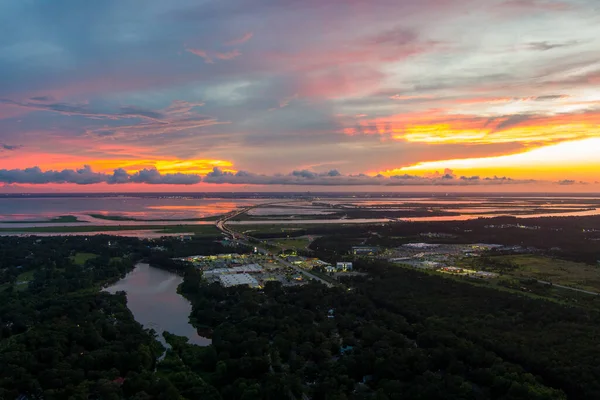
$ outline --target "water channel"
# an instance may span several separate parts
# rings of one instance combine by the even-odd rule
[[[188,320],[192,309],[191,303],[177,292],[177,288],[184,278],[170,272],[155,268],[143,263],[138,263],[134,269],[118,282],[104,290],[110,293],[114,293],[124,290],[127,294],[127,305],[133,314],[135,319],[146,328],[155,330],[158,334],[158,339],[165,347],[169,348],[162,335],[164,331],[180,336],[184,336],[189,339],[189,343],[204,346],[211,344],[211,339],[200,336]]]

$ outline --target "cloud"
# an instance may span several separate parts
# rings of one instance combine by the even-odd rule
[[[80,185],[88,185],[106,182],[107,174],[97,173],[93,172],[90,166],[86,166],[77,170],[67,169],[60,171],[43,171],[38,167],[23,169],[14,169],[10,170],[4,169],[0,169],[0,182],[11,184],[15,183],[20,184],[38,184],[61,183],[72,183]]]
[[[566,180],[561,180],[557,182],[560,185],[573,185],[577,183],[575,180],[571,180],[565,179]]]
[[[13,151],[18,149],[22,147],[23,146],[17,145],[9,145],[4,143],[0,143],[0,151]]]
[[[367,44],[375,46],[387,45],[396,46],[404,46],[410,44],[414,44],[417,40],[417,36],[415,32],[401,27],[383,32],[372,37],[367,40]]]
[[[390,73],[380,66],[405,60],[411,57],[429,53],[441,47],[441,42],[424,37],[416,30],[396,27],[382,30],[374,29],[360,35],[353,32],[348,34],[345,40],[335,40],[333,36],[326,36],[319,40],[304,43],[300,49],[288,49],[268,53],[263,63],[264,67],[288,74],[293,85],[293,90],[303,97],[334,98],[363,95],[377,91],[380,85]]]
[[[529,11],[534,12],[547,11],[551,11],[558,12],[570,9],[574,6],[568,3],[564,2],[549,0],[507,0],[499,4],[498,7],[517,12]]]
[[[527,44],[528,48],[532,50],[539,51],[546,51],[558,48],[572,47],[580,44],[580,41],[571,41],[559,43],[551,43],[547,41],[542,41],[540,42],[531,42]]]
[[[227,52],[223,52],[221,53],[217,52],[214,54],[214,58],[215,57],[222,60],[231,60],[236,58],[240,56],[241,54],[242,53],[238,50],[237,49]]]
[[[86,133],[97,136],[105,137],[134,139],[149,136],[162,135],[191,130],[215,125],[226,124],[229,122],[219,121],[211,117],[204,117],[200,116],[193,119],[188,119],[176,120],[165,123],[149,123],[109,127],[93,128],[87,130]]]
[[[215,61],[215,59],[224,60],[232,60],[240,56],[241,52],[236,49],[230,51],[224,52],[212,52],[210,53],[204,50],[191,48],[186,48],[186,51],[200,57],[204,59],[205,63],[209,64],[213,64]]]
[[[274,107],[269,109],[269,111],[275,111],[275,110],[287,107],[290,103],[291,101],[298,98],[298,94],[294,94],[293,96],[286,97],[279,101],[278,107]]]
[[[226,46],[234,46],[243,44],[250,40],[253,36],[253,32],[248,32],[242,36],[225,43]]]
[[[500,177],[461,176],[459,179],[450,169],[423,176],[404,174],[397,174],[387,177],[380,174],[374,176],[364,174],[346,175],[334,169],[324,172],[318,172],[307,170],[297,170],[287,174],[258,174],[246,171],[225,171],[215,166],[212,171],[203,176],[195,173],[162,173],[154,168],[146,168],[131,173],[122,168],[117,168],[111,173],[94,172],[89,165],[79,169],[49,170],[43,171],[38,167],[22,169],[0,170],[0,183],[8,185],[21,184],[41,185],[50,184],[65,184],[88,185],[103,183],[112,185],[133,184],[164,185],[194,185],[203,182],[213,184],[255,185],[314,186],[465,186],[544,183],[543,181]],[[557,182],[561,185],[573,185],[579,182],[569,180]]]
[[[155,169],[143,169],[130,176],[130,182],[135,183],[158,184],[185,185],[192,185],[201,182],[201,176],[194,174],[175,173],[161,174]]]
[[[517,126],[531,119],[533,117],[530,115],[520,114],[516,114],[510,116],[506,118],[495,127],[495,131],[500,131],[505,130],[512,127]]]
[[[193,115],[192,109],[193,111],[195,108],[204,106],[206,104],[203,102],[191,102],[180,100],[174,100],[164,111],[165,114],[174,117],[188,117]]]
[[[519,180],[503,177],[489,177],[485,178],[475,177],[462,177],[458,180],[451,170],[446,169],[443,174],[438,172],[427,176],[420,176],[405,174],[386,177],[382,175],[369,176],[364,174],[350,175],[345,175],[336,170],[332,170],[325,172],[317,172],[306,170],[297,170],[285,175],[281,174],[271,175],[257,174],[246,171],[230,172],[216,167],[202,179],[205,183],[221,184],[258,185],[296,185],[319,186],[441,186],[454,185],[458,186],[479,185],[510,184],[524,184],[539,183],[539,181],[531,180]]]
[[[0,99],[0,103],[13,105],[33,110],[52,112],[68,116],[78,116],[85,117],[91,120],[107,120],[119,122],[129,120],[141,120],[142,122],[124,125],[104,125],[100,127],[87,127],[84,131],[88,134],[101,137],[119,137],[136,138],[163,134],[167,134],[210,126],[229,123],[220,121],[214,118],[196,113],[196,108],[203,106],[204,102],[190,102],[178,100],[174,101],[166,108],[159,110],[150,110],[132,106],[120,106],[116,112],[111,113],[95,111],[86,103],[73,103],[57,102],[52,97],[42,96],[19,102],[7,99]]]
[[[155,169],[144,169],[130,175],[125,169],[115,169],[112,174],[94,172],[90,166],[84,166],[83,168],[75,170],[71,169],[66,169],[59,171],[50,170],[46,171],[42,171],[39,167],[35,167],[23,169],[0,169],[0,182],[7,184],[66,184],[89,185],[102,183],[115,184],[140,183],[150,184],[185,185],[190,185],[199,183],[201,179],[200,175],[194,174],[168,173],[162,174]]]
[[[33,97],[25,101],[16,101],[8,99],[0,99],[0,103],[24,108],[32,110],[52,112],[68,116],[81,116],[93,119],[100,119],[117,120],[133,118],[159,122],[165,117],[162,113],[130,106],[119,107],[117,112],[113,113],[98,112],[91,109],[87,103],[74,103],[58,102],[50,96],[42,96],[40,97]]]
[[[538,96],[533,98],[534,101],[549,101],[563,99],[571,97],[567,95],[544,95],[542,96]]]
[[[214,63],[214,62],[211,56],[209,56],[207,52],[203,50],[199,49],[190,48],[186,48],[186,51],[202,58],[203,58],[206,63],[210,64]]]

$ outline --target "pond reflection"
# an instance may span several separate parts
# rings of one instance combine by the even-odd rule
[[[211,340],[201,336],[188,320],[192,309],[190,302],[177,293],[177,288],[183,280],[180,276],[163,270],[151,267],[147,264],[141,263],[136,265],[135,269],[115,284],[105,289],[109,294],[124,290],[127,294],[127,305],[133,314],[135,319],[145,327],[154,329],[159,335],[159,340],[168,347],[162,335],[164,331],[180,336],[188,337],[190,343],[202,346],[210,345]]]

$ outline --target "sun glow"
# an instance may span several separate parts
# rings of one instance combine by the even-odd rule
[[[204,175],[212,171],[214,167],[218,167],[225,171],[236,172],[233,168],[233,163],[225,160],[209,159],[180,160],[178,159],[111,159],[89,160],[77,160],[79,159],[66,162],[56,162],[40,163],[39,166],[44,170],[79,169],[83,164],[88,165],[95,171],[109,173],[116,169],[121,168],[130,173],[134,173],[144,169],[155,169],[164,174],[182,173]]]
[[[411,166],[380,172],[386,176],[409,173],[414,174],[428,174],[448,168],[453,170],[455,174],[465,175],[496,176],[505,175],[513,178],[550,180],[573,179],[593,182],[600,179],[600,137],[560,143],[533,149],[522,153],[492,157],[441,160],[437,161],[419,163]]]

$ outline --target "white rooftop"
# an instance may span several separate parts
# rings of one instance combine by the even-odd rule
[[[434,248],[439,246],[438,244],[420,243],[408,243],[410,244],[406,244],[402,245],[405,247],[414,248]]]
[[[258,287],[259,285],[257,280],[248,274],[231,274],[229,275],[220,275],[219,277],[220,281],[223,286],[228,287],[242,285],[248,285],[251,287]]]

